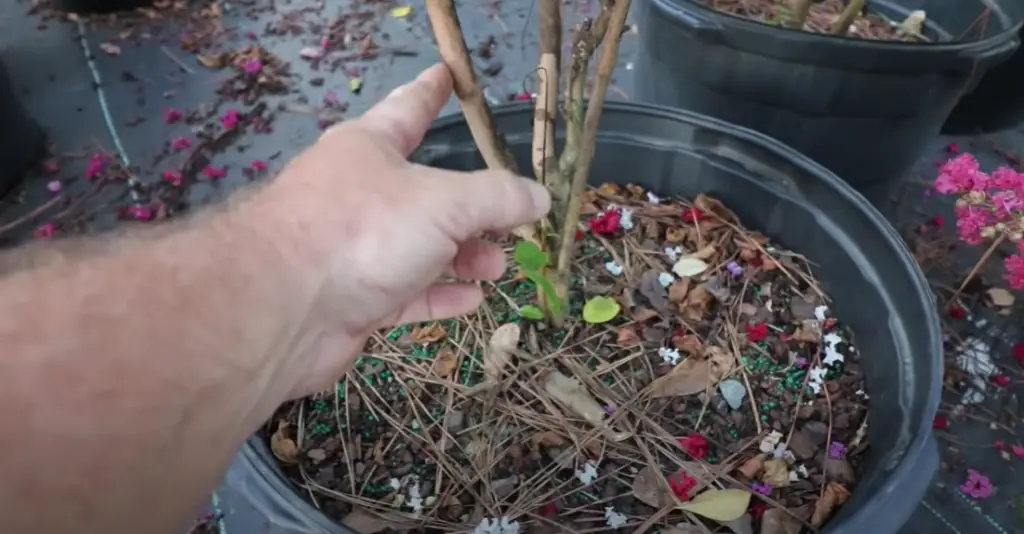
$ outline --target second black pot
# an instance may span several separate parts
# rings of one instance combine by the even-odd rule
[[[929,14],[928,32],[940,38],[926,44],[861,40],[789,30],[720,13],[692,0],[639,0],[640,53],[635,66],[636,100],[691,110],[759,131],[779,140],[824,165],[873,200],[881,200],[888,186],[902,177],[940,131],[944,120],[972,80],[1009,57],[1017,48],[1019,23],[1004,13],[993,0],[878,0],[870,3],[872,10],[902,21],[910,11],[921,9]],[[987,8],[991,9],[983,38],[969,30],[972,23]],[[952,40],[963,34],[974,36],[972,41]]]

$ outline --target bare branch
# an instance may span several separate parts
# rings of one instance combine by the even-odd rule
[[[789,28],[796,29],[802,29],[807,19],[812,2],[812,0],[792,0],[791,2],[792,10],[784,21],[784,25]]]
[[[600,58],[594,81],[593,90],[587,106],[569,196],[561,232],[556,268],[556,292],[566,302],[569,273],[575,241],[575,234],[579,223],[583,194],[588,182],[589,172],[595,151],[597,131],[611,77],[618,60],[619,45],[630,5],[630,0],[615,0],[605,31],[604,42],[605,48]]]
[[[847,5],[833,24],[831,28],[831,33],[838,35],[846,35],[851,25],[854,21],[861,13],[867,0],[849,0]]]
[[[584,95],[590,60],[594,52],[605,38],[614,1],[610,0],[602,0],[601,12],[595,21],[586,20],[575,30],[573,39],[572,56],[564,106],[564,118],[567,126],[566,133],[566,142],[559,160],[559,176],[549,180],[555,202],[555,222],[560,228],[563,222],[582,135],[585,108]]]
[[[451,72],[454,79],[455,92],[471,132],[488,168],[495,169],[507,169],[517,173],[516,164],[509,152],[502,137],[495,130],[491,113],[475,75],[454,5],[453,0],[427,0],[425,4],[442,59]]]
[[[426,4],[428,15],[442,59],[453,76],[455,92],[474,140],[488,168],[509,170],[518,174],[517,165],[503,138],[495,129],[491,113],[475,75],[454,5],[453,0],[427,0]],[[530,224],[515,229],[515,234],[521,238],[546,248],[538,237],[536,228]]]
[[[532,163],[536,178],[547,185],[549,181],[557,178],[558,169],[555,144],[555,123],[559,83],[562,22],[561,17],[560,0],[540,0],[539,5],[540,31],[540,56],[538,72],[538,87],[533,127],[533,144]]]

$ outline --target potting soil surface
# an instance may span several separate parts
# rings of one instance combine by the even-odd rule
[[[325,0],[219,2],[203,10],[183,8],[184,2],[158,2],[160,7],[139,16],[88,21],[49,19],[20,2],[0,5],[3,59],[27,108],[50,132],[54,157],[0,203],[0,224],[21,221],[0,236],[7,245],[30,239],[32,235],[105,230],[120,224],[139,224],[223,199],[234,190],[278,171],[283,163],[313,141],[327,124],[358,115],[376,100],[437,59],[422,5],[364,4]],[[1021,432],[1005,420],[960,411],[939,422],[944,465],[927,496],[903,532],[1009,532],[1024,528],[1020,507],[1024,484],[1014,471],[1022,462],[1011,447],[1021,441]],[[499,103],[531,90],[536,53],[536,25],[529,1],[462,1],[459,13],[490,101]],[[948,157],[948,144],[958,142],[958,150],[971,150],[988,166],[1011,162],[1014,149],[1024,149],[1024,134],[1011,131],[996,138],[936,139],[934,153],[923,158],[915,179],[926,182],[935,176],[934,161]],[[1009,352],[1020,333],[1001,322],[1019,316],[1013,309],[988,306],[952,318],[967,335],[985,336],[996,362],[1010,366]],[[290,532],[270,523],[230,489],[222,488],[211,504],[225,515],[217,528],[227,532]],[[922,224],[942,235],[934,215],[949,207],[937,198],[924,214],[905,207],[921,207],[919,188],[890,211],[902,227]],[[630,60],[635,49],[635,28],[624,37],[621,61],[609,98],[629,99]],[[959,488],[967,479],[967,468],[987,476],[997,492],[986,500],[969,497]],[[1013,422],[1020,418],[1013,385],[991,395],[992,410],[1011,411]],[[596,13],[596,2],[579,2],[565,10],[566,25]],[[959,397],[950,397],[947,413]],[[453,101],[445,112],[458,112]]]

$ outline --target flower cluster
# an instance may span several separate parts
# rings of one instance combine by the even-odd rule
[[[983,172],[975,158],[964,152],[942,165],[934,185],[936,191],[941,194],[958,196],[954,209],[957,220],[956,225],[958,237],[968,244],[978,244],[987,239],[1006,239],[1017,245],[1017,253],[1003,261],[1006,272],[1004,277],[1013,289],[1024,289],[1024,198],[1024,173],[1019,173],[1007,167],[1002,167],[989,174]]]

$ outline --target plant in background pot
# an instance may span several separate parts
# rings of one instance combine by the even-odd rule
[[[1008,58],[1018,47],[1019,20],[1008,16],[997,1],[886,0],[812,3],[807,0],[646,0],[639,5],[640,51],[635,67],[636,98],[640,101],[681,107],[754,129],[782,141],[826,166],[860,191],[878,200],[912,166],[937,134],[957,100],[981,74]]]
[[[354,368],[333,390],[281,407],[262,436],[249,442],[228,479],[277,522],[304,532],[471,532],[500,534],[649,528],[771,534],[829,526],[842,532],[891,532],[905,520],[935,470],[936,456],[929,432],[938,393],[938,320],[919,273],[883,218],[836,178],[776,142],[730,125],[669,109],[603,103],[629,1],[606,1],[598,18],[576,28],[562,120],[555,118],[559,73],[560,1],[541,0],[541,76],[535,104],[490,111],[477,86],[451,0],[428,0],[427,7],[442,56],[453,73],[465,117],[440,120],[413,158],[443,168],[516,167],[525,160],[556,198],[552,218],[519,230],[510,245],[516,265],[503,280],[485,287],[485,304],[468,318],[405,326],[374,335]],[[869,433],[867,379],[879,387],[882,410],[870,424],[900,431]],[[587,62],[604,41],[591,100],[582,100]],[[866,337],[858,351],[848,325],[885,333]],[[787,241],[805,247],[810,259],[784,248]],[[741,216],[776,237],[745,229]],[[835,312],[825,292],[830,285],[838,294]],[[893,370],[913,366],[913,381]],[[896,491],[911,501],[885,499]],[[521,131],[528,117],[534,130]]]

